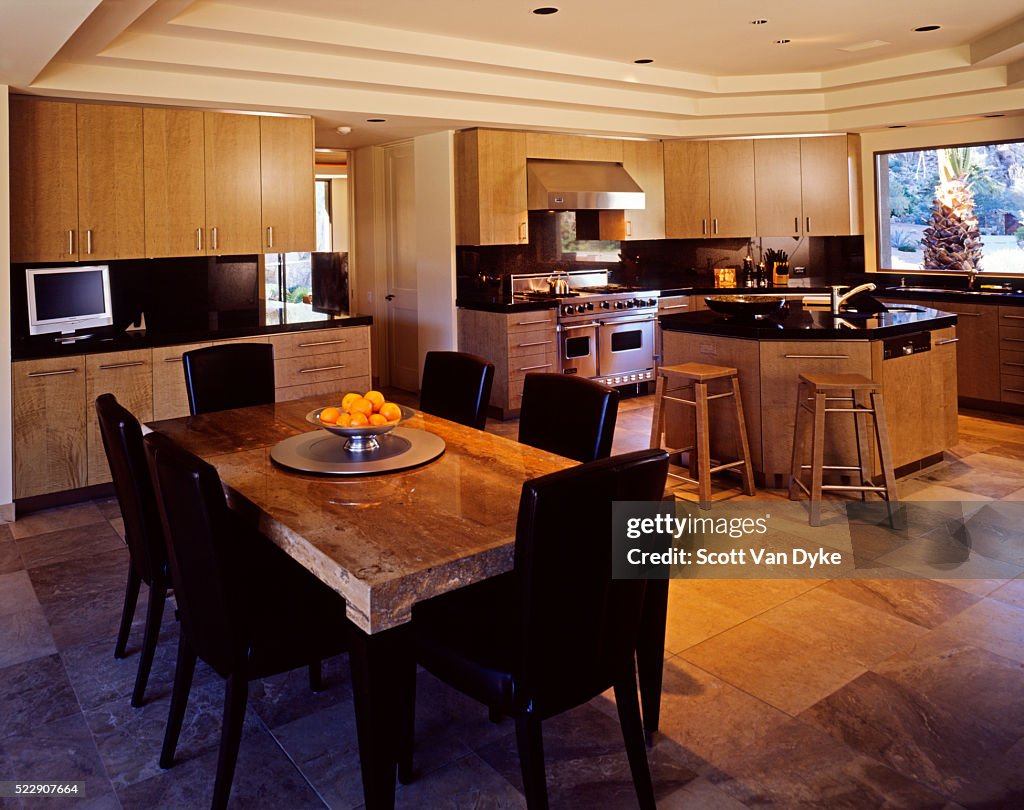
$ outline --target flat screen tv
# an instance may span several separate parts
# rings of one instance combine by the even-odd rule
[[[70,338],[78,330],[113,325],[108,265],[26,269],[29,334],[61,333],[62,338]]]

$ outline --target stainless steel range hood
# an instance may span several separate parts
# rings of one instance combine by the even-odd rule
[[[616,163],[538,159],[527,161],[528,210],[583,210],[642,209],[646,208],[644,192],[623,167]]]

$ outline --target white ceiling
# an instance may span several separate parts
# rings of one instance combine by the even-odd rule
[[[65,97],[144,101],[151,103],[312,113],[318,121],[318,145],[349,148],[454,127],[482,125],[645,137],[694,137],[862,130],[1024,110],[1024,8],[1002,0],[712,0],[694,4],[671,0],[540,0],[288,0],[105,0],[82,22],[97,0],[3,0],[0,4],[0,31],[18,30],[17,45],[0,58],[0,80],[26,92]],[[561,9],[552,16],[533,15],[531,9],[548,3]],[[914,26],[940,24],[938,32],[916,33]],[[343,137],[334,130],[343,123],[354,130]],[[653,65],[634,65],[636,58],[654,58]],[[46,3],[46,14],[26,14]]]

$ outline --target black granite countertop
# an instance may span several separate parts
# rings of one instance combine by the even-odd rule
[[[993,305],[1024,306],[1024,292],[1017,291],[944,289],[925,285],[880,287],[871,294],[879,298],[922,300],[941,302],[979,303]]]
[[[551,309],[556,307],[558,302],[554,300],[540,301],[512,301],[506,296],[497,295],[489,297],[459,297],[456,301],[456,307],[479,311],[505,313],[510,313]]]
[[[677,331],[756,340],[871,340],[956,325],[957,316],[924,307],[915,312],[887,312],[876,314],[845,313],[841,316],[834,316],[826,309],[806,309],[799,305],[790,305],[773,316],[754,319],[728,318],[712,311],[702,311],[661,316],[660,323],[664,330]]]
[[[331,320],[279,325],[236,327],[185,332],[176,332],[137,330],[115,333],[110,330],[97,329],[93,337],[68,344],[58,342],[53,334],[40,335],[13,341],[12,346],[12,360],[38,359],[126,351],[164,346],[221,340],[332,328],[372,325],[372,316],[354,315]]]

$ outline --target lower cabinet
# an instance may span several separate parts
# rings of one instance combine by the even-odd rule
[[[13,362],[14,498],[21,499],[110,482],[111,478],[94,407],[95,397],[110,392],[142,422],[181,417],[189,413],[181,356],[186,352],[212,345],[236,342],[274,343],[275,356],[276,400],[282,401],[317,395],[335,398],[348,391],[366,392],[371,386],[370,363],[370,326],[312,330],[271,336],[240,337],[234,340],[186,344],[121,352]]]

